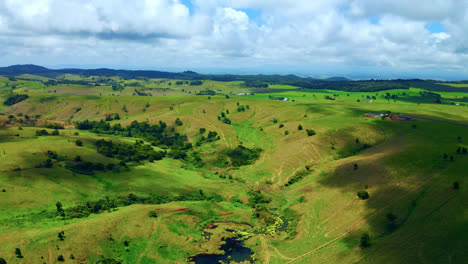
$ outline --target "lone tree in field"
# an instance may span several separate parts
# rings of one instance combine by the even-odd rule
[[[362,248],[366,248],[370,246],[370,236],[366,233],[362,235],[360,241],[360,247]]]
[[[355,163],[353,166],[354,170],[357,170],[358,168],[358,164]]]
[[[76,140],[75,142],[76,146],[83,146],[83,142],[80,140]]]
[[[65,260],[63,256],[64,255],[59,255],[57,259],[59,262],[64,262]]]
[[[58,233],[58,237],[60,241],[63,241],[65,238],[64,231],[62,231]]]
[[[4,258],[0,258],[0,264],[7,264],[6,260]]]
[[[303,128],[301,124],[298,125],[298,130],[303,130]]]
[[[63,207],[61,202],[59,201],[58,200],[56,204],[57,212],[61,213],[63,210],[63,208],[61,207]]]
[[[15,249],[15,254],[17,258],[23,258],[21,250],[18,248]]]
[[[359,139],[357,137],[355,140],[356,145],[357,144],[359,144]]]
[[[360,199],[365,200],[369,198],[369,195],[367,191],[359,191],[357,194],[357,195]]]
[[[184,124],[182,122],[178,117],[175,122],[175,123],[177,126],[181,126]]]

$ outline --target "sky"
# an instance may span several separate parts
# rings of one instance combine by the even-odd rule
[[[240,0],[0,0],[0,66],[19,64],[35,64],[53,68],[73,67],[86,68],[146,69],[175,71],[194,70],[202,73],[279,74],[294,74],[317,77],[343,76],[353,78],[428,78],[454,80],[468,79],[468,0]]]

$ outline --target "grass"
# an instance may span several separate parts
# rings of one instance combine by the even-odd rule
[[[120,260],[124,263],[185,263],[188,257],[203,252],[216,253],[221,238],[230,234],[226,228],[249,233],[249,229],[227,224],[230,220],[267,228],[273,220],[266,214],[256,219],[253,210],[243,202],[249,190],[256,189],[272,199],[268,208],[293,209],[300,215],[296,238],[287,239],[287,234],[253,235],[246,242],[254,251],[258,263],[362,263],[428,263],[463,262],[467,215],[464,209],[466,198],[464,177],[468,162],[468,156],[455,153],[459,146],[468,147],[468,113],[465,105],[436,104],[420,96],[420,89],[387,91],[400,96],[394,101],[383,98],[386,92],[372,93],[350,93],[338,91],[297,90],[293,87],[270,86],[280,91],[244,96],[234,94],[250,91],[242,87],[242,82],[226,83],[207,81],[201,86],[175,85],[176,80],[153,79],[140,81],[145,87],[162,88],[170,87],[165,96],[159,91],[153,96],[132,96],[132,87],[116,94],[105,86],[92,88],[81,85],[64,85],[45,89],[31,76],[25,76],[28,80],[15,81],[31,98],[10,107],[2,106],[0,118],[0,190],[5,189],[0,195],[0,256],[15,264],[14,249],[20,247],[25,257],[23,263],[54,263],[60,253],[69,263],[71,254],[87,263],[94,263],[103,257]],[[181,161],[167,158],[160,161],[130,164],[130,170],[114,173],[110,171],[87,175],[75,174],[56,163],[52,169],[34,167],[47,158],[46,151],[50,149],[67,158],[79,155],[85,160],[106,163],[119,161],[98,154],[92,142],[102,138],[134,143],[134,138],[100,135],[71,128],[60,130],[60,136],[37,137],[35,124],[20,124],[25,115],[41,115],[38,125],[45,120],[58,120],[72,128],[73,121],[88,119],[100,120],[110,113],[118,113],[122,119],[110,122],[128,125],[134,120],[156,123],[161,119],[177,132],[186,134],[194,145],[200,137],[199,128],[218,132],[219,140],[196,147],[205,164],[202,168],[196,168]],[[215,193],[229,199],[215,203],[204,201],[181,201],[157,205],[130,205],[113,211],[65,221],[56,214],[55,202],[61,201],[65,208],[120,195],[158,193],[174,195],[199,191]],[[259,159],[252,164],[235,168],[218,161],[220,155],[240,144],[250,148],[262,148]],[[416,117],[416,121],[406,122],[366,118],[362,115],[367,112],[381,113],[388,111]],[[221,221],[211,240],[203,239],[204,226]],[[213,89],[230,96],[193,96],[199,89]],[[10,93],[6,83],[14,83],[5,78],[0,78],[0,99],[7,98]],[[370,235],[370,247],[359,251],[359,239],[364,232]],[[396,228],[389,230],[385,216],[389,213],[397,215]],[[462,98],[467,94],[439,92],[444,100]],[[232,124],[225,124],[216,117],[225,110]],[[287,97],[296,102],[269,101],[269,96]],[[361,201],[356,194],[365,189],[371,197]],[[57,234],[63,229],[66,239],[58,242]],[[237,112],[237,104],[250,107],[244,112]],[[149,210],[157,210],[158,218],[148,217]],[[313,129],[318,135],[308,137],[305,129]],[[454,180],[460,182],[460,190],[452,190]],[[81,148],[73,143],[80,138],[85,144]],[[181,127],[173,125],[177,117],[184,123]],[[367,96],[376,96],[377,100],[365,101]],[[67,75],[62,78],[76,79],[81,77]],[[8,115],[16,116],[8,125]],[[325,99],[325,96],[337,97],[334,101]]]

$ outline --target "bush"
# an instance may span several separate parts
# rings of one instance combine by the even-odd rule
[[[57,259],[59,262],[64,262],[65,260],[63,256],[64,255],[59,255]]]
[[[155,210],[151,210],[149,213],[149,217],[153,218],[157,218],[158,216]]]
[[[306,129],[306,132],[308,136],[312,136],[316,135],[316,132],[314,130],[310,129]]]
[[[76,146],[83,146],[83,144],[82,140],[76,140],[75,142]]]
[[[360,199],[365,200],[369,198],[369,195],[367,191],[359,191],[357,194],[357,195]]]

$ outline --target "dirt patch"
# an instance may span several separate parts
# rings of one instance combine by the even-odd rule
[[[181,212],[189,210],[189,208],[183,208],[175,210],[172,212]]]

